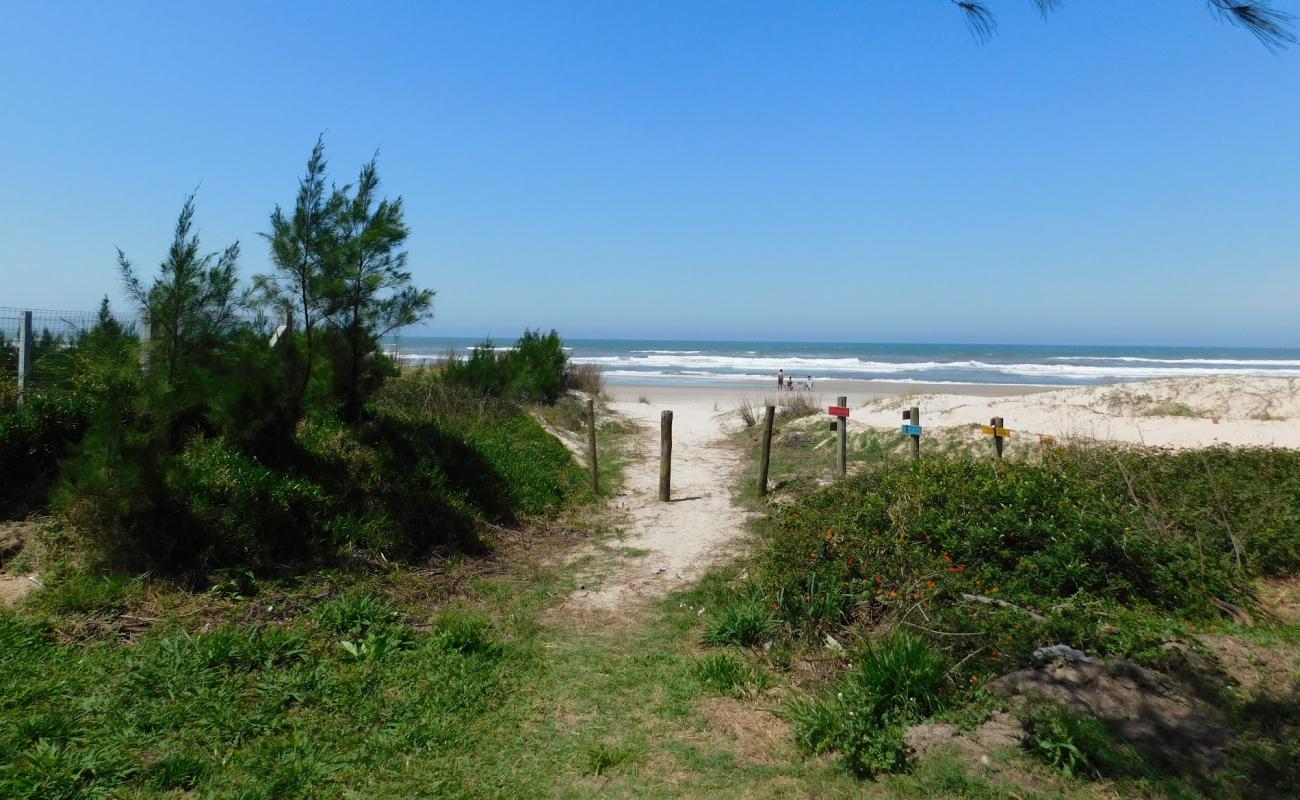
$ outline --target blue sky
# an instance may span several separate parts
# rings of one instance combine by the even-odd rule
[[[288,203],[316,134],[325,131],[335,178],[345,182],[377,147],[387,191],[407,200],[414,278],[439,292],[431,334],[511,337],[527,326],[556,327],[571,337],[1079,343],[1300,345],[1300,48],[1274,57],[1246,33],[1218,22],[1199,0],[1076,0],[1045,21],[1019,0],[992,0],[1002,25],[993,42],[976,44],[943,0],[642,2],[276,3],[16,3],[0,0],[0,305],[91,309],[104,292],[120,297],[113,248],[119,245],[142,267],[159,261],[184,195],[198,186],[198,222],[208,249],[241,240],[246,276],[268,269],[262,231],[274,203]],[[1277,7],[1300,13],[1300,1],[1274,0]]]

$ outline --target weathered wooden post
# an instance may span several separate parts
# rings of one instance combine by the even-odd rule
[[[658,500],[668,503],[671,493],[671,466],[672,444],[672,428],[673,412],[669,410],[664,410],[661,415],[661,456],[659,490]]]
[[[847,414],[838,420],[838,451],[837,466],[841,478],[847,475]],[[847,410],[847,396],[839,396],[837,399],[837,406]]]
[[[587,403],[588,451],[591,482],[591,488],[594,495],[599,493],[596,435],[595,408],[593,398],[588,398]]]
[[[902,432],[912,438],[912,453],[914,459],[920,459],[920,440],[922,433],[922,428],[920,424],[919,408],[914,406],[908,410],[903,412],[903,418],[910,423],[902,425]]]
[[[774,422],[775,406],[767,405],[765,410],[761,449],[761,456],[758,486],[758,493],[761,498],[767,495],[771,442]]]
[[[847,469],[847,427],[850,411],[847,405],[847,397],[841,395],[837,400],[837,405],[829,407],[828,412],[834,419],[831,423],[831,431],[838,431],[838,443],[837,466],[840,475],[845,477]]]
[[[33,353],[32,314],[31,310],[21,312],[18,337],[17,382],[18,393],[17,398],[18,405],[22,404],[24,394],[32,380]]]
[[[1003,456],[1004,439],[1010,436],[1011,432],[1004,427],[1004,421],[1002,417],[993,417],[990,422],[990,426],[982,426],[982,433],[989,435],[993,438],[995,457],[996,460],[1001,460]]]

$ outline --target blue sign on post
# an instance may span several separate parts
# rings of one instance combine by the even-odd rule
[[[906,435],[918,437],[922,435],[922,426],[911,424],[903,424],[901,427],[901,432]]]

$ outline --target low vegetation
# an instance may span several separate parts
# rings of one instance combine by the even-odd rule
[[[442,370],[442,378],[449,383],[467,387],[482,395],[531,402],[554,403],[572,382],[582,382],[589,385],[599,377],[589,371],[575,372],[570,370],[561,339],[553,329],[547,336],[531,330],[525,332],[512,348],[498,349],[490,339],[473,348],[466,359],[451,353]]]
[[[1170,642],[1195,642],[1194,632],[1250,621],[1256,579],[1295,575],[1300,569],[1300,454],[1287,450],[1215,448],[1181,452],[1099,447],[1053,447],[1031,461],[1005,461],[930,453],[919,462],[893,457],[864,461],[852,477],[772,505],[746,576],[715,599],[703,639],[714,646],[749,646],[776,667],[813,648],[834,668],[796,693],[787,710],[800,746],[807,754],[837,753],[846,770],[865,777],[912,768],[903,732],[912,724],[986,704],[986,686],[998,676],[1037,664],[1039,649],[1064,644],[1097,658],[1120,659],[1161,670],[1188,669]],[[1293,706],[1267,731],[1252,723],[1241,726],[1226,770],[1207,778],[1198,764],[1149,763],[1091,718],[1066,709],[1042,706],[1026,714],[1026,751],[1070,776],[1157,782],[1160,794],[1193,773],[1206,793],[1216,797],[1247,773],[1263,771],[1294,788],[1293,747],[1287,744],[1300,718]],[[1220,678],[1194,669],[1191,677],[1213,703],[1233,706]]]

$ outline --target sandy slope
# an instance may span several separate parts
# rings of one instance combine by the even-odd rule
[[[701,576],[712,565],[732,554],[744,530],[746,513],[732,503],[729,489],[734,475],[740,466],[737,454],[724,444],[724,425],[733,424],[734,414],[714,411],[713,403],[702,397],[694,400],[675,399],[667,405],[623,401],[612,403],[612,409],[640,421],[644,426],[637,460],[627,468],[624,491],[614,504],[626,514],[626,537],[617,546],[646,552],[623,559],[600,559],[584,583],[595,588],[578,590],[569,600],[570,607],[611,610],[658,597]],[[673,500],[667,504],[657,501],[660,412],[669,406],[674,413],[674,443],[672,467]]]
[[[900,398],[881,398],[854,409],[850,427],[899,428],[902,407],[919,406],[924,427],[937,428],[987,424],[992,416],[1003,416],[1006,426],[1022,435],[1083,438],[1175,447],[1189,447],[1218,444],[1265,445],[1300,448],[1300,379],[1217,377],[1186,379],[1170,379],[1050,391],[1007,397],[976,396],[959,394],[926,394]]]

